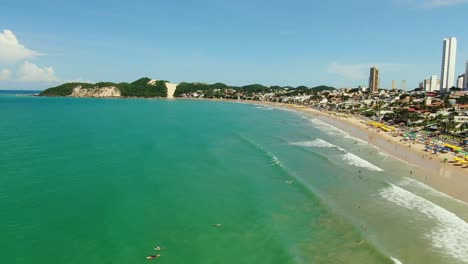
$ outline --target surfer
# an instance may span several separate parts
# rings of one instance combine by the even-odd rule
[[[158,258],[162,255],[158,254],[156,255],[151,255],[146,257],[147,260],[152,260],[153,259]]]

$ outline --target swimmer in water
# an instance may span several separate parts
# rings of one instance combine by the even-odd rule
[[[158,258],[162,255],[158,254],[156,255],[151,255],[146,257],[147,260],[152,260],[153,259]]]

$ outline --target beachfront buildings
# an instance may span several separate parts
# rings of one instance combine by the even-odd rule
[[[374,66],[370,68],[369,87],[370,91],[373,93],[378,93],[379,87],[379,71],[377,67],[375,66]]]
[[[454,36],[449,38],[445,38],[443,41],[442,65],[441,70],[441,85],[440,89],[443,93],[447,92],[449,88],[453,87],[455,79],[456,52],[457,46],[457,40]]]

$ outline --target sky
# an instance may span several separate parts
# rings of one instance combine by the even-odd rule
[[[382,88],[391,88],[391,80],[396,80],[400,89],[402,80],[406,80],[408,89],[416,88],[419,82],[433,74],[440,75],[443,38],[453,36],[458,39],[456,76],[463,74],[468,56],[468,28],[466,24],[468,0],[333,0],[321,1],[299,0],[208,0],[186,1],[177,0],[127,1],[116,0],[112,1],[86,0],[76,1],[54,0],[31,1],[21,0],[2,0],[0,4],[0,89],[43,89],[71,81],[94,82],[105,81],[130,82],[142,77],[175,82],[222,82],[233,85],[244,85],[256,83],[267,85],[316,86],[324,84],[340,88],[368,85],[369,67],[376,65],[380,70]]]

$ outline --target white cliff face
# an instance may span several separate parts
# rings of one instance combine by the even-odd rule
[[[119,89],[117,87],[113,86],[97,88],[92,88],[84,89],[80,86],[76,86],[73,90],[72,94],[69,96],[76,97],[121,97],[121,93]]]

